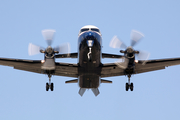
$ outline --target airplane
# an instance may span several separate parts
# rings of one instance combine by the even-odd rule
[[[131,75],[136,74],[158,70],[164,69],[169,66],[178,65],[180,64],[180,58],[158,59],[148,60],[149,53],[146,53],[139,51],[134,50],[133,47],[135,45],[145,36],[138,31],[134,30],[131,33],[131,46],[127,47],[124,43],[115,36],[110,43],[110,47],[115,48],[123,48],[126,50],[120,50],[121,53],[124,53],[124,55],[110,54],[106,53],[102,53],[102,35],[99,28],[93,25],[86,25],[80,29],[78,36],[78,52],[73,53],[69,53],[69,48],[70,48],[69,44],[65,44],[54,48],[51,47],[55,32],[55,30],[49,29],[41,31],[43,35],[49,46],[45,49],[30,43],[29,46],[29,54],[32,55],[39,53],[44,53],[44,60],[32,60],[18,59],[4,58],[0,58],[0,65],[14,67],[14,69],[22,70],[42,74],[46,74],[49,78],[49,82],[46,83],[46,91],[50,90],[53,91],[54,89],[54,85],[51,81],[51,77],[54,75],[61,76],[72,77],[75,79],[66,81],[65,83],[78,83],[80,88],[78,93],[82,96],[87,89],[91,89],[95,96],[99,95],[99,87],[101,83],[111,83],[113,81],[102,79],[106,77],[121,76],[123,75],[128,76],[128,81],[125,85],[125,90],[128,91],[129,90],[133,91],[134,87],[133,83],[130,82]],[[59,58],[78,58],[78,64],[71,63],[67,63],[57,62],[54,60]],[[103,58],[115,58],[120,60],[113,63],[102,63],[101,60]],[[136,60],[135,58],[136,56],[143,59],[141,60]]]

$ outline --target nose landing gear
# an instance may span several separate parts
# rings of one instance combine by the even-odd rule
[[[89,53],[87,55],[89,61],[91,62],[92,58],[92,53],[91,55],[92,51],[91,53],[91,47],[89,47]]]
[[[49,79],[49,83],[46,83],[46,90],[47,92],[50,88],[52,92],[54,89],[54,85],[55,84],[51,83],[51,79],[52,75],[50,74],[48,74]]]
[[[132,92],[134,88],[133,83],[130,83],[130,79],[131,75],[128,75],[128,83],[125,84],[125,90],[128,91],[130,89]]]

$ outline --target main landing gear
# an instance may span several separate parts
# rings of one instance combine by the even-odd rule
[[[47,92],[50,88],[52,92],[54,89],[54,85],[55,84],[51,83],[51,79],[52,75],[50,74],[48,75],[49,79],[49,83],[46,83],[46,90]]]
[[[130,79],[131,75],[128,75],[128,83],[125,84],[125,88],[127,92],[130,88],[131,91],[133,91],[134,85],[133,87],[133,83],[130,83]]]

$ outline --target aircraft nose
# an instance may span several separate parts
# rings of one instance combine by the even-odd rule
[[[85,37],[85,40],[94,40],[96,37],[94,33],[90,31],[88,33],[87,31],[84,37]]]
[[[86,37],[91,36],[93,36],[93,32],[91,31],[90,31],[86,33]]]
[[[89,31],[88,34],[90,36],[92,36],[93,35],[91,31]]]

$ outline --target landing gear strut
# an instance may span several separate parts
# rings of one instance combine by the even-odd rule
[[[92,58],[92,53],[91,55],[92,51],[91,53],[91,47],[89,47],[89,53],[87,55],[89,61],[91,62]]]
[[[47,92],[50,88],[52,92],[54,89],[54,85],[55,84],[51,83],[51,79],[52,75],[50,74],[48,74],[49,79],[49,83],[46,83],[46,90]]]
[[[134,85],[133,87],[133,83],[130,83],[130,79],[131,75],[128,75],[128,83],[125,84],[125,88],[127,92],[130,88],[131,91],[133,91]]]

